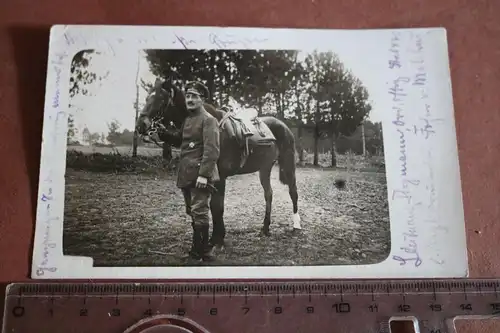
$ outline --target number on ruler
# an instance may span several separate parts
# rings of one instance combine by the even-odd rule
[[[186,314],[186,310],[183,308],[178,308],[177,314],[180,316],[184,316]]]
[[[348,303],[337,303],[332,306],[338,314],[339,313],[349,313],[350,311],[350,304]]]
[[[373,304],[368,307],[370,312],[378,312],[378,304]]]
[[[84,308],[82,309],[80,309],[80,314],[78,315],[83,316],[88,316],[88,309]]]
[[[281,306],[278,306],[274,308],[274,313],[277,314],[281,314],[283,311]]]
[[[432,304],[429,306],[432,311],[435,312],[441,312],[442,310],[442,305],[440,304]]]
[[[307,307],[306,308],[306,313],[310,314],[314,313],[314,308],[313,306],[309,306]]]
[[[460,306],[461,310],[465,310],[463,311],[467,310],[471,311],[472,309],[472,305],[470,304],[461,304]]]
[[[111,310],[110,315],[111,316],[116,317],[120,316],[121,313],[119,308],[115,308]]]
[[[496,314],[500,313],[500,303],[491,303],[490,305],[494,314]]]
[[[250,308],[248,307],[242,307],[242,309],[245,315],[250,311]]]
[[[406,304],[402,304],[398,306],[398,311],[401,312],[410,312],[411,310],[411,309],[410,305]]]
[[[218,312],[218,309],[216,308],[211,308],[209,312],[211,314],[209,315],[216,316]]]

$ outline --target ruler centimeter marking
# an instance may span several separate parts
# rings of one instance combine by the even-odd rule
[[[337,325],[340,333],[361,330],[377,333],[389,333],[389,321],[394,317],[415,318],[422,333],[439,333],[454,332],[448,322],[458,316],[468,315],[495,318],[500,315],[500,304],[497,291],[500,284],[500,279],[465,280],[451,279],[447,280],[426,280],[310,281],[261,282],[155,283],[23,283],[9,285],[6,293],[3,332],[45,331],[64,332],[76,326],[83,332],[125,332],[126,328],[137,329],[132,333],[141,332],[141,325],[152,325],[154,320],[181,325],[188,332],[198,333],[251,332],[305,332],[318,330]]]
[[[376,295],[384,294],[382,287],[375,289],[381,284],[371,283],[369,287],[355,284],[354,289],[346,288],[344,284],[335,285],[332,283],[323,285],[322,291],[317,284],[299,284],[291,281],[292,287],[284,287],[278,284],[261,283],[240,285],[209,284],[133,284],[124,286],[120,284],[92,284],[82,285],[78,288],[62,283],[52,283],[18,284],[12,286],[17,294],[8,294],[20,298],[33,296],[38,297],[45,295],[71,296],[80,295],[86,297],[98,295],[102,298],[105,294],[121,295],[130,294],[134,299],[138,293],[146,293],[150,295],[162,293],[166,296],[173,294],[183,295],[194,294],[199,297],[203,294],[226,294],[231,297],[242,292],[247,295],[259,293],[262,298],[274,292],[278,298],[284,295],[300,293],[331,295],[338,295],[343,299],[346,295],[357,296],[370,294],[373,301]],[[399,295],[404,299],[407,295],[424,294],[431,294],[435,299],[438,294],[458,294],[458,288],[466,301],[470,295],[483,295],[482,285],[462,283],[459,288],[456,284],[447,286],[448,291],[438,291],[435,283],[429,287],[415,286],[408,288],[407,284],[396,285],[392,283],[382,284],[386,286],[386,295]],[[493,289],[485,292],[493,294],[495,298],[498,298],[497,288],[500,282],[496,282],[492,284],[483,284]],[[444,289],[443,285],[438,285],[439,289]],[[475,288],[475,290],[468,290],[468,288]]]

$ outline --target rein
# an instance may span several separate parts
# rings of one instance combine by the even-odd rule
[[[146,131],[146,134],[141,135],[143,141],[149,143],[155,143],[158,147],[163,148],[163,142],[155,138],[160,130],[166,130],[166,128],[162,123],[164,118],[165,112],[173,103],[173,95],[174,93],[172,88],[168,101],[164,106],[160,108],[160,112],[154,117],[152,117],[151,125],[149,127]]]

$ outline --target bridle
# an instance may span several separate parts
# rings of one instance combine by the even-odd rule
[[[162,86],[161,91],[168,94],[168,103],[162,103],[159,112],[153,117],[149,117],[151,118],[151,122],[150,126],[146,129],[145,134],[141,135],[143,142],[153,143],[160,147],[163,147],[163,143],[155,138],[156,134],[161,130],[166,130],[166,128],[163,124],[163,120],[167,109],[175,103],[173,103],[174,91],[171,87],[170,94]]]

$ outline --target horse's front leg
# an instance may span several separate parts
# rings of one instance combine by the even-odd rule
[[[212,194],[210,205],[213,223],[212,235],[210,239],[210,245],[217,247],[223,247],[225,243],[225,234],[226,234],[224,222],[224,206],[225,190],[226,180],[222,179],[215,183],[216,192]]]

